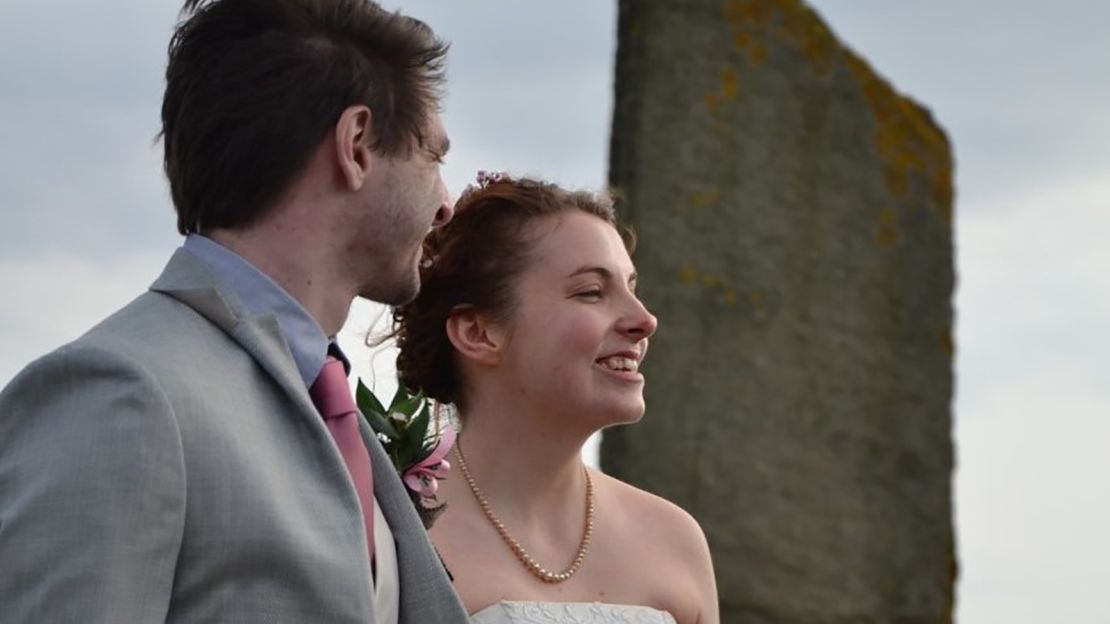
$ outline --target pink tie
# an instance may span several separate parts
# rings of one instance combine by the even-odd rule
[[[359,431],[357,407],[352,399],[343,363],[329,354],[319,375],[310,389],[310,395],[342,455],[355,486],[362,510],[371,561],[374,557],[373,486],[371,466],[368,453]]]

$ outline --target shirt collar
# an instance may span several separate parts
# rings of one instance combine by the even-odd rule
[[[330,347],[338,352],[338,346],[334,344],[334,337],[329,338],[299,302],[271,278],[234,252],[209,238],[196,234],[188,234],[182,248],[196,256],[209,267],[222,282],[234,292],[252,315],[272,314],[276,317],[281,333],[289,348],[299,372],[307,388],[312,385],[322,368]],[[349,368],[346,359],[339,351],[339,359]]]

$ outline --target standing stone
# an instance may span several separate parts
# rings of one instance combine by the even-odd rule
[[[601,457],[604,470],[674,501],[695,515],[705,529],[715,558],[723,622],[788,624],[951,623],[955,564],[951,498],[952,296],[953,286],[952,161],[948,139],[926,110],[899,94],[858,56],[841,44],[813,11],[796,0],[620,0],[615,109],[611,149],[611,183],[624,193],[623,217],[638,231],[640,292],[661,323],[645,365],[648,414],[642,423],[605,434]]]

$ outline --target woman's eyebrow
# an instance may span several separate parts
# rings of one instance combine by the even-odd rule
[[[595,273],[604,279],[609,280],[613,280],[613,272],[604,267],[598,266],[585,266],[576,270],[567,276],[568,279],[587,273]],[[638,274],[634,271],[629,274],[628,282],[633,283],[637,281]]]

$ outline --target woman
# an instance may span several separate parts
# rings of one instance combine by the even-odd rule
[[[637,422],[644,413],[642,362],[657,321],[636,297],[636,274],[607,196],[565,191],[547,182],[480,175],[479,184],[460,199],[453,222],[429,235],[420,296],[394,313],[399,347],[398,370],[404,384],[456,409],[462,429],[452,459],[458,471],[441,485],[439,499],[450,507],[430,532],[475,623],[556,622],[645,622],[716,623],[719,619],[713,571],[706,540],[696,520],[673,504],[587,467],[581,461],[581,447],[591,434],[606,427]]]

